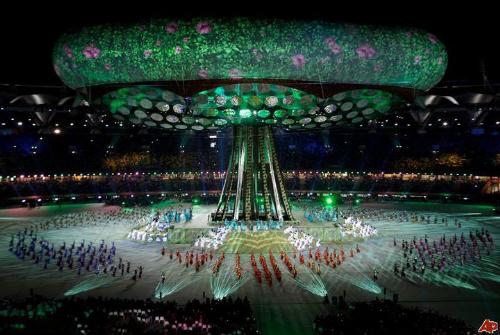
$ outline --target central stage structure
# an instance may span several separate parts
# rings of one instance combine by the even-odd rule
[[[293,220],[291,209],[284,187],[283,179],[277,157],[272,131],[269,126],[239,126],[234,128],[233,144],[225,181],[216,212],[212,214],[212,220],[221,221],[226,219],[251,221],[258,220],[271,220],[288,221]]]
[[[289,131],[327,130],[333,127],[369,127],[376,120],[401,107],[439,82],[446,70],[447,54],[444,45],[433,35],[419,29],[378,27],[342,24],[324,21],[258,20],[243,18],[194,18],[190,19],[159,19],[131,25],[103,25],[85,28],[77,32],[63,35],[56,43],[53,55],[55,71],[65,84],[78,91],[74,106],[104,108],[105,113],[94,117],[111,118],[119,127],[124,122],[131,123],[132,127],[183,132],[187,135],[202,131],[215,131],[231,127],[234,135],[232,152],[221,196],[216,210],[211,216],[213,221],[253,221],[258,220],[289,221],[293,219],[277,158],[272,128],[280,128]]]

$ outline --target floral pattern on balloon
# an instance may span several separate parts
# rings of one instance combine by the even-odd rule
[[[447,66],[447,54],[444,46],[435,35],[421,30],[404,28],[400,29],[350,25],[319,21],[295,21],[274,19],[222,18],[197,18],[181,20],[172,18],[152,20],[140,25],[130,26],[103,25],[85,28],[78,32],[64,35],[56,42],[53,53],[53,63],[59,70],[58,74],[65,84],[73,88],[105,84],[210,79],[210,80],[239,79],[319,81],[326,83],[336,83],[397,86],[412,89],[427,90],[438,82],[444,74]]]

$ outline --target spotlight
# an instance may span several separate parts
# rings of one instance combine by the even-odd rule
[[[335,195],[327,194],[329,195],[324,194],[323,197],[322,201],[325,207],[329,207],[336,206],[337,202],[337,198]]]
[[[56,135],[61,133],[61,130],[59,128],[55,128],[53,131],[54,135],[55,133]]]

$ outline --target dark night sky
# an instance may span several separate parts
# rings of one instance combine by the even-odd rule
[[[398,25],[413,26],[427,30],[437,35],[447,47],[449,55],[449,64],[445,81],[467,81],[482,84],[481,63],[483,63],[489,80],[493,83],[500,82],[500,60],[496,49],[500,43],[500,20],[493,5],[479,2],[458,2],[436,6],[439,0],[427,3],[419,1],[402,1],[391,4],[373,1],[366,5],[359,1],[348,1],[349,5],[339,5],[340,1],[336,0],[278,3],[269,1],[263,2],[210,2],[203,6],[187,1],[180,1],[173,7],[173,1],[150,2],[144,1],[134,3],[130,1],[111,2],[99,1],[65,1],[58,5],[37,4],[23,3],[16,4],[13,0],[8,10],[2,9],[2,17],[0,21],[0,34],[2,47],[0,51],[0,83],[31,84],[62,84],[53,72],[51,61],[51,50],[54,42],[63,32],[83,26],[109,22],[134,22],[153,17],[216,16],[240,15],[256,17],[260,16],[303,19],[322,19],[334,21],[391,26]],[[165,3],[160,8],[158,3]],[[325,3],[335,3],[330,6]]]

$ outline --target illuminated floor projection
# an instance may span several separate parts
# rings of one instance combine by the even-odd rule
[[[195,298],[247,297],[254,304],[257,315],[269,313],[298,305],[306,311],[291,321],[310,326],[313,316],[323,310],[322,299],[345,295],[349,301],[361,301],[398,295],[401,303],[432,308],[466,320],[473,324],[480,322],[492,311],[499,310],[500,274],[500,250],[497,245],[500,234],[499,219],[488,206],[478,206],[402,203],[367,203],[338,207],[341,213],[377,230],[377,234],[364,238],[341,234],[342,225],[333,218],[310,223],[305,215],[303,202],[292,202],[293,215],[296,220],[292,227],[315,239],[310,250],[297,251],[284,230],[292,225],[285,224],[282,228],[256,232],[231,228],[217,250],[195,247],[196,240],[219,226],[207,224],[207,216],[214,211],[215,205],[194,205],[192,221],[176,223],[168,242],[147,242],[128,239],[126,235],[151,215],[151,209],[124,209],[100,204],[75,206],[42,207],[36,210],[21,209],[0,211],[0,291],[3,296],[27,296],[32,288],[35,293],[56,297],[97,295],[101,296],[184,301]],[[57,250],[63,245],[69,250],[74,242],[76,251],[83,243],[85,251],[89,248],[106,248],[106,256],[114,244],[115,254],[105,272],[103,267],[86,269],[88,254],[85,265],[79,271],[76,265],[77,254],[72,269],[66,264],[60,271],[57,256],[50,260],[45,269],[45,262],[15,253],[19,230],[23,234],[26,227],[26,244],[36,235],[37,241],[45,240]],[[479,252],[470,253],[471,236],[484,236],[483,241],[475,237]],[[50,224],[29,235],[31,229],[48,220]],[[470,306],[467,312],[457,307],[464,301]],[[255,269],[250,261],[252,252],[256,260]],[[405,243],[416,246],[405,251]],[[188,206],[169,202],[168,206]],[[422,259],[427,263],[422,272]],[[450,256],[450,245],[455,249]]]

